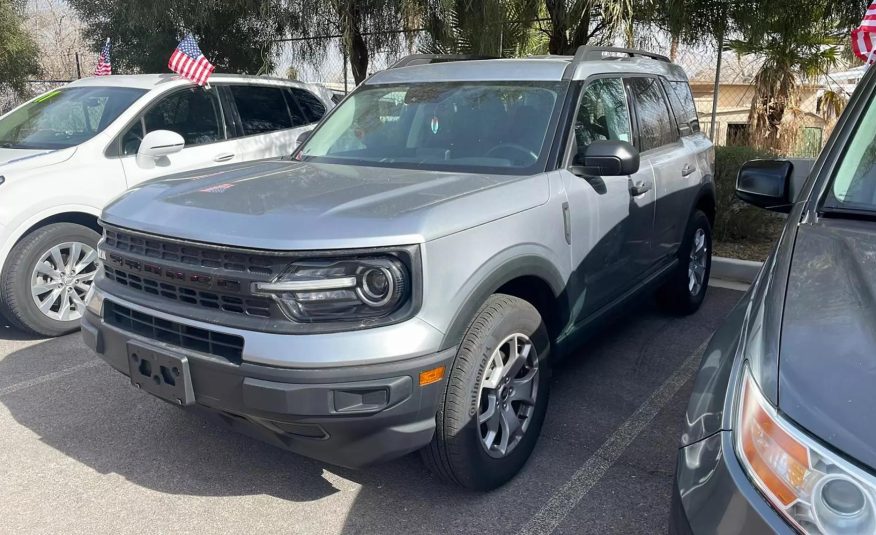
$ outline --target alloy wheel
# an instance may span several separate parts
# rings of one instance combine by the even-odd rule
[[[699,294],[702,289],[705,278],[709,253],[705,230],[699,227],[695,233],[691,249],[688,271],[688,288],[691,294],[695,296]]]
[[[515,333],[504,339],[497,347],[489,359],[479,390],[479,408],[477,418],[482,446],[491,457],[502,458],[508,455],[520,442],[527,432],[536,403],[538,392],[539,373],[537,352],[529,338],[523,334]]]
[[[80,319],[85,308],[85,298],[97,272],[97,253],[92,247],[80,242],[66,242],[54,246],[40,256],[32,273],[31,280],[31,295],[39,310],[46,316],[54,320],[67,322]]]

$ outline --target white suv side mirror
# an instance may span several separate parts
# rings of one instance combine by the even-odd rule
[[[137,163],[141,168],[148,169],[154,168],[162,158],[181,151],[185,146],[185,142],[182,136],[174,132],[166,130],[157,130],[147,133],[141,142],[136,159]]]

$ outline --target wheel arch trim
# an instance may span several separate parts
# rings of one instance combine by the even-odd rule
[[[534,277],[543,281],[550,289],[555,303],[561,303],[566,287],[566,283],[559,271],[550,261],[542,257],[534,255],[522,255],[513,258],[490,271],[467,296],[459,308],[446,331],[441,346],[442,350],[459,344],[472,321],[488,298],[498,290],[510,282],[523,277]]]

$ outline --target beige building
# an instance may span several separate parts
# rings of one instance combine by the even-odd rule
[[[715,131],[715,144],[721,146],[728,146],[746,144],[751,103],[754,95],[754,89],[751,83],[756,70],[753,64],[743,65],[740,61],[725,55],[725,64],[722,70],[717,107]],[[820,113],[820,99],[826,89],[826,85],[818,84],[808,84],[800,88],[800,118],[803,128],[794,156],[815,157],[826,141],[832,125]],[[714,90],[714,69],[707,69],[691,73],[691,86],[703,131],[709,133],[711,127]]]

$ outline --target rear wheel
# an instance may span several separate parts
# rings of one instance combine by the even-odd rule
[[[687,226],[686,234],[679,251],[679,263],[677,268],[657,294],[660,304],[669,311],[682,315],[694,314],[699,308],[704,300],[710,278],[712,243],[711,225],[707,216],[701,211],[697,210],[692,216]]]
[[[426,465],[443,479],[471,489],[489,490],[504,484],[516,475],[528,459],[538,439],[548,403],[548,355],[550,344],[546,329],[538,312],[530,303],[515,297],[497,294],[491,296],[469,328],[461,344],[451,370],[436,420],[436,432],[432,442],[422,453]]]
[[[57,336],[77,329],[85,307],[85,297],[97,272],[97,243],[100,235],[88,227],[69,223],[57,223],[40,228],[25,236],[11,251],[0,279],[0,310],[10,323],[23,330],[45,336]]]

